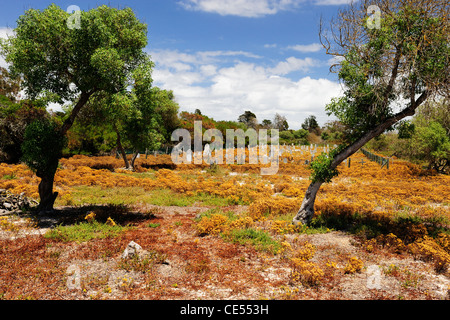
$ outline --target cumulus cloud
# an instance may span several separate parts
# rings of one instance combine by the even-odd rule
[[[325,113],[324,108],[331,98],[341,94],[341,88],[338,83],[325,79],[313,79],[305,73],[310,69],[322,64],[318,61],[310,58],[300,59],[291,56],[283,61],[276,62],[271,66],[263,65],[259,60],[251,61],[234,60],[224,64],[223,58],[219,61],[214,60],[214,54],[202,55],[201,52],[188,54],[176,51],[164,50],[164,56],[168,59],[161,61],[154,59],[156,65],[153,76],[156,85],[166,89],[173,90],[176,98],[182,110],[193,111],[198,108],[205,114],[213,117],[217,120],[234,120],[247,109],[255,113],[260,121],[264,119],[272,119],[277,112],[288,117],[290,128],[300,128],[301,124],[308,115],[315,114],[322,125],[328,119]],[[305,76],[298,79],[291,79],[287,75],[293,71],[304,72]],[[181,70],[176,68],[177,63],[183,63],[189,65],[191,69]],[[151,53],[154,58],[156,53]]]
[[[183,0],[178,2],[182,7],[188,10],[200,11],[219,14],[224,16],[229,15],[253,18],[261,17],[275,14],[281,11],[289,10],[298,6],[304,0]]]
[[[321,44],[319,43],[312,43],[314,44],[303,45],[299,45],[289,46],[286,48],[293,50],[304,53],[318,52],[319,51],[323,48]]]
[[[0,39],[6,39],[9,37],[14,36],[14,32],[12,28],[4,27],[0,27]],[[0,67],[7,68],[8,66],[8,65],[4,58],[0,54]]]
[[[299,59],[294,57],[290,57],[283,61],[280,62],[273,68],[267,70],[277,75],[286,75],[292,72],[299,71],[307,72],[313,67],[321,65],[321,62],[317,60],[308,57],[304,59]]]

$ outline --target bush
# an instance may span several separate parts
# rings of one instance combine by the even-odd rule
[[[224,232],[229,230],[228,217],[224,215],[220,214],[214,214],[209,217],[207,216],[202,217],[201,221],[197,225],[197,230],[200,236],[209,235],[216,235]]]
[[[348,261],[344,271],[347,274],[349,274],[362,271],[363,266],[363,261],[355,257],[351,257]]]
[[[22,160],[39,176],[45,175],[55,174],[62,151],[66,143],[66,138],[59,134],[57,124],[47,119],[41,119],[33,122],[26,127],[22,148],[23,156]]]

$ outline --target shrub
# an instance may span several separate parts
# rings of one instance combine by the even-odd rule
[[[348,261],[344,271],[346,274],[350,274],[361,271],[364,265],[362,261],[362,260],[359,259],[355,257],[351,257]]]
[[[224,232],[230,229],[228,223],[229,220],[227,216],[220,214],[214,214],[209,217],[207,216],[202,217],[201,221],[196,226],[198,232],[200,236],[211,235],[216,235]]]
[[[281,235],[286,234],[298,232],[302,231],[302,226],[293,224],[289,221],[281,220],[274,220],[272,223],[271,228],[274,232]]]
[[[293,282],[300,282],[304,285],[311,286],[317,286],[324,277],[324,271],[313,262],[305,261],[297,259],[298,260],[292,260],[293,264],[293,269],[291,274],[291,278]]]
[[[315,247],[315,246],[308,242],[306,242],[301,248],[297,249],[293,256],[292,260],[295,261],[305,261],[309,260],[314,256],[316,248]]]
[[[297,210],[299,205],[299,200],[281,197],[272,198],[274,197],[270,197],[268,198],[261,198],[255,201],[249,206],[248,213],[251,218],[255,220],[263,220],[266,216],[271,215],[273,216],[286,214],[291,213]]]
[[[428,236],[409,245],[410,251],[415,255],[425,260],[434,262],[434,267],[437,272],[441,272],[445,271],[448,267],[450,263],[450,254],[448,248],[448,242],[449,236],[441,234],[437,240],[445,245],[442,246],[436,241],[432,238]]]

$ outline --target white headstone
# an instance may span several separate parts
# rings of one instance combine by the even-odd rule
[[[186,158],[188,163],[191,163],[192,161],[192,152],[190,148],[186,153]]]

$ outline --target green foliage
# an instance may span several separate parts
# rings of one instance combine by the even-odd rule
[[[450,165],[449,140],[450,142],[450,117],[448,114],[448,103],[445,99],[440,101],[428,102],[419,108],[417,114],[408,122],[402,121],[396,126],[398,129],[398,135],[392,133],[381,135],[370,142],[367,146],[372,149],[383,153],[387,155],[393,154],[409,161],[420,164],[427,164],[429,169],[434,169],[442,173],[447,172]]]
[[[312,171],[310,179],[314,182],[323,182],[327,183],[331,182],[331,179],[339,174],[338,170],[331,168],[332,157],[324,153],[323,153],[318,156],[311,162],[310,167]]]
[[[280,141],[283,142],[283,140],[288,141],[294,140],[295,138],[294,134],[290,131],[281,131],[279,134]]]
[[[308,131],[304,129],[298,129],[300,130],[293,131],[294,137],[297,139],[303,139],[305,140],[308,136]]]
[[[243,245],[249,245],[254,246],[256,250],[261,251],[268,252],[276,255],[281,248],[281,244],[270,237],[270,236],[267,232],[260,230],[256,230],[252,228],[246,228],[244,229],[232,229],[230,235],[223,236],[228,239],[230,239],[233,243],[237,243]]]
[[[238,117],[238,122],[245,124],[247,127],[256,128],[257,122],[257,118],[255,114],[253,112],[249,111],[246,111]]]
[[[150,203],[154,205],[165,206],[176,206],[185,207],[200,203],[206,206],[226,206],[232,204],[230,199],[229,199],[206,193],[197,193],[193,195],[178,194],[168,189],[156,189],[149,192],[140,187],[116,188],[111,188],[103,189],[97,186],[75,186],[72,195],[72,201],[74,205],[93,204],[105,204],[124,205],[134,204],[138,202]],[[60,205],[64,204],[61,199]],[[142,172],[137,175],[142,175]]]
[[[407,139],[411,138],[414,133],[415,129],[415,124],[408,121],[401,121],[397,123],[396,127],[398,130],[398,138],[401,139]]]
[[[114,93],[126,89],[128,76],[146,56],[142,50],[147,44],[146,25],[138,21],[131,9],[127,8],[119,10],[104,5],[81,13],[81,29],[71,29],[67,27],[67,20],[70,14],[53,4],[43,10],[29,9],[18,19],[15,31],[16,36],[2,42],[2,52],[5,56],[6,60],[12,64],[11,70],[13,75],[22,75],[23,83],[27,93],[32,97],[40,96],[47,91],[57,95],[52,99],[61,102],[65,100],[74,101],[78,96],[80,92],[105,91]]]
[[[118,225],[114,225],[114,226],[96,221],[94,221],[89,223],[85,222],[79,223],[72,225],[63,226],[59,226],[51,230],[44,235],[45,238],[68,242],[74,241],[79,243],[87,241],[94,239],[101,239],[115,237],[119,236],[123,232],[128,228]]]
[[[34,102],[23,100],[17,103],[13,102],[5,96],[0,95],[0,161],[15,163],[19,162],[22,156],[21,145],[23,141],[26,126],[38,119],[42,119],[49,116],[48,115],[45,109],[41,107],[39,101],[34,101]]]
[[[22,145],[23,158],[22,159],[38,176],[54,174],[56,171],[58,164],[58,160],[61,156],[61,152],[64,147],[66,142],[66,138],[60,135],[58,125],[47,119],[42,119],[40,120],[36,120],[26,127],[24,137],[24,141]]]
[[[342,125],[343,124],[336,120],[334,121],[330,121],[326,123],[325,123],[321,136],[322,140],[326,140],[329,142],[334,142],[339,144],[342,142],[342,138],[344,135],[346,131],[346,127]]]
[[[307,137],[308,137],[309,133],[307,130],[303,129],[298,129],[300,130],[292,130],[280,131],[279,134],[279,143],[282,144],[291,144],[293,143],[297,145],[298,144],[306,145],[309,144]]]
[[[310,132],[314,132],[317,133],[319,129],[320,129],[315,116],[313,115],[309,115],[311,116],[307,117],[302,125],[302,129],[306,130]]]
[[[437,122],[431,122],[428,126],[418,127],[412,143],[413,149],[417,155],[422,155],[427,160],[429,161],[429,167],[437,169],[438,171],[442,171],[447,166],[450,159],[450,139],[442,125]],[[443,165],[443,169],[439,167]]]
[[[431,2],[412,4],[407,2],[396,6],[391,2],[379,3],[384,8],[381,23],[381,28],[368,29],[365,19],[359,20],[350,14],[342,16],[340,30],[347,43],[343,42],[342,48],[344,59],[340,64],[339,77],[346,89],[343,96],[332,100],[326,107],[327,113],[335,115],[348,130],[345,131],[344,142],[350,144],[358,140],[366,133],[378,126],[394,115],[393,110],[393,102],[400,97],[413,101],[427,89],[430,95],[441,90],[449,90],[446,86],[448,79],[448,62],[450,50],[448,43],[448,24],[442,23],[446,19],[438,16],[444,13],[440,10],[440,4],[431,7]],[[350,33],[343,32],[351,20]],[[361,34],[351,39],[353,31]],[[392,84],[399,85],[396,89]],[[443,1],[438,1],[444,6]],[[400,63],[396,64],[397,58]]]

